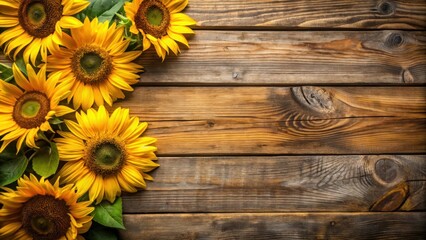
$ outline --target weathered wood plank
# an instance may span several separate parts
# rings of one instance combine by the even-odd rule
[[[257,84],[289,85],[312,84],[401,84],[426,83],[426,32],[380,31],[357,32],[317,31],[299,32],[291,31],[287,32],[271,31],[197,31],[196,35],[190,40],[191,48],[185,51],[178,57],[169,57],[163,64],[153,51],[147,51],[138,61],[144,66],[146,71],[141,78],[141,84],[231,84],[238,85]]]
[[[257,214],[151,214],[125,215],[125,223],[128,229],[120,232],[122,239],[134,240],[141,239],[176,239],[186,240],[193,239],[257,239],[261,240],[280,239],[361,239],[369,240],[373,239],[394,240],[424,240],[426,235],[426,212],[417,212],[415,213],[383,213],[379,214],[369,213],[310,213],[276,214],[267,213]]]
[[[331,0],[311,0],[305,1],[283,0],[278,1],[270,0],[231,0],[219,2],[212,0],[190,0],[189,6],[185,12],[196,19],[201,27],[253,27],[298,28],[348,28],[389,29],[424,29],[426,25],[426,2],[423,0],[341,0],[337,1]]]
[[[158,137],[159,155],[218,154],[222,155],[237,154],[249,155],[256,154],[345,154],[426,153],[426,88],[422,87],[343,87],[226,87],[138,87],[126,100],[113,105],[131,108],[131,113],[150,123],[147,135]]]
[[[409,211],[426,210],[426,156],[397,156],[375,155],[366,156],[352,155],[350,156],[284,156],[256,157],[252,156],[234,157],[162,157],[158,160],[162,167],[152,173],[156,181],[148,183],[148,190],[124,196],[124,213],[171,212],[271,212],[338,211],[392,211],[396,210]],[[401,190],[401,194],[387,194]]]

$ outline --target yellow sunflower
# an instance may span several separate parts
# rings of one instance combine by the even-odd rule
[[[59,74],[49,77],[46,82],[46,70],[43,66],[36,75],[31,65],[27,64],[28,80],[18,68],[15,63],[12,68],[15,81],[19,87],[0,80],[0,136],[5,135],[0,139],[4,142],[0,148],[1,153],[6,146],[14,140],[18,140],[16,144],[18,152],[24,141],[28,147],[36,148],[35,139],[37,139],[37,134],[39,130],[44,131],[52,130],[48,120],[54,116],[62,116],[75,110],[65,106],[59,105],[59,102],[69,94],[69,86],[63,83],[57,84],[60,78]]]
[[[65,120],[66,125],[71,132],[58,132],[63,138],[54,139],[59,149],[60,160],[67,161],[58,173],[63,183],[75,183],[77,190],[83,193],[88,192],[90,200],[99,202],[103,199],[113,202],[116,197],[120,195],[122,190],[128,192],[136,192],[138,188],[146,188],[144,178],[152,181],[152,177],[145,173],[160,166],[152,161],[157,159],[154,153],[157,147],[150,145],[157,141],[153,137],[140,137],[147,127],[147,122],[140,123],[138,117],[130,117],[128,109],[117,108],[110,117],[104,106],[100,106],[98,110],[89,109],[86,114],[82,111],[76,114],[77,122]]]
[[[164,60],[170,49],[176,56],[180,51],[177,41],[189,47],[188,43],[183,34],[192,34],[193,32],[188,26],[197,24],[194,20],[185,14],[179,13],[188,5],[188,0],[133,0],[135,1],[125,3],[124,9],[127,16],[131,21],[132,25],[129,31],[135,34],[141,33],[143,37],[143,51],[147,50],[152,45],[154,46],[158,56]]]
[[[89,206],[91,201],[81,202],[77,202],[80,195],[75,192],[75,187],[68,185],[60,188],[58,180],[53,185],[42,177],[39,181],[32,173],[29,177],[25,176],[18,180],[18,186],[16,191],[5,187],[6,192],[0,193],[0,202],[3,206],[0,210],[0,239],[8,239],[12,240],[19,239],[25,240],[32,239],[43,239],[48,240],[59,239],[63,240],[68,239],[85,239],[77,234],[86,233],[91,225],[92,217],[88,215],[95,209]]]
[[[61,28],[74,28],[79,27],[83,24],[79,20],[72,16],[84,9],[91,3],[85,0],[0,0],[0,27],[9,28],[0,34],[0,46],[5,45],[3,49],[6,54],[10,56],[14,50],[13,58],[15,59],[17,54],[24,48],[23,56],[26,63],[30,61],[35,65],[36,59],[39,51],[44,61],[47,55],[47,49],[49,51],[57,45],[62,34]]]
[[[60,72],[62,73],[63,82],[69,82],[72,86],[71,93],[68,97],[69,102],[72,98],[74,108],[77,109],[81,106],[83,110],[87,110],[95,104],[99,106],[104,104],[104,101],[110,105],[118,98],[125,98],[122,90],[131,91],[134,89],[129,85],[137,83],[140,77],[139,73],[143,67],[131,61],[135,60],[141,53],[141,51],[133,51],[125,52],[130,42],[123,37],[123,27],[117,28],[114,22],[110,27],[108,22],[98,23],[97,17],[91,22],[86,18],[82,27],[71,29],[71,36],[65,33],[62,34],[62,42],[65,48],[58,48],[52,51],[52,55],[47,57],[47,70],[53,74]]]

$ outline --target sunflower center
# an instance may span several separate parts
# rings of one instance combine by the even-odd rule
[[[163,20],[163,11],[159,8],[156,6],[151,6],[147,11],[146,15],[148,22],[152,25],[156,26],[160,26]]]
[[[57,199],[49,195],[36,195],[25,203],[22,209],[22,227],[27,233],[35,239],[51,240],[58,239],[66,234],[70,225],[69,209],[65,202],[65,201]]]
[[[97,174],[105,177],[107,176],[116,175],[121,170],[125,160],[125,152],[123,146],[113,139],[108,139],[96,143],[92,145],[89,145],[88,150],[89,151],[86,158],[86,163],[87,167]]]
[[[55,27],[57,22],[61,19],[63,10],[63,6],[61,4],[61,0],[23,0],[19,7],[18,15],[20,24],[25,31],[32,36],[38,38],[42,38],[46,37],[55,32]]]
[[[107,51],[97,46],[86,45],[80,48],[75,51],[72,57],[71,62],[71,67],[74,74],[77,80],[90,84],[103,81],[107,79],[110,74],[112,70],[112,61]]]
[[[21,113],[22,117],[27,118],[32,118],[38,115],[41,106],[40,102],[31,100],[28,101],[27,101],[22,104]]]
[[[34,2],[29,4],[27,10],[27,15],[29,22],[33,25],[41,25],[45,22],[46,18],[46,14],[45,10],[44,5],[38,2]]]
[[[80,65],[83,71],[84,71],[88,74],[92,74],[99,70],[103,62],[103,58],[94,52],[87,52],[89,53],[85,53],[80,60]]]
[[[50,102],[46,95],[42,93],[35,91],[31,91],[33,92],[28,92],[23,94],[20,98],[18,98],[15,104],[13,112],[13,118],[18,125],[23,128],[29,129],[38,127],[46,121],[46,117],[50,109]]]
[[[146,33],[152,35],[157,38],[167,35],[167,30],[170,24],[170,13],[166,6],[160,1],[156,0],[148,0],[143,2],[139,7],[137,12],[135,16],[135,24],[138,29],[142,29]]]

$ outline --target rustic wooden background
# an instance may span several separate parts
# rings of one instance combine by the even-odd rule
[[[147,68],[136,91],[117,105],[131,108],[131,112],[151,124],[147,135],[157,137],[160,168],[152,173],[155,178],[146,191],[124,197],[125,224],[128,230],[120,232],[123,239],[368,239],[425,239],[426,227],[426,0],[308,0],[304,1],[282,0],[191,0],[185,12],[199,22],[195,36],[189,38],[191,47],[178,57],[170,57],[163,64],[151,50],[138,61]]]
[[[191,49],[183,51],[179,57],[169,57],[163,64],[151,50],[138,60],[146,69],[135,91],[116,105],[131,108],[131,113],[150,123],[147,135],[158,138],[160,168],[153,172],[154,182],[149,183],[146,191],[123,196],[126,230],[119,233],[123,239],[336,239],[426,239],[426,0],[191,0],[186,13],[198,21],[196,35],[190,38]]]

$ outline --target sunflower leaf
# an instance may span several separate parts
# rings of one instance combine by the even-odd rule
[[[109,228],[94,222],[88,232],[84,234],[85,239],[90,240],[117,240],[119,239],[117,235],[117,230],[113,228]]]
[[[114,18],[116,13],[121,9],[124,4],[124,1],[120,1],[110,9],[104,12],[99,16],[98,17],[99,22],[111,21],[109,22],[111,22],[113,18]]]
[[[32,159],[32,163],[33,169],[39,175],[44,177],[48,177],[54,174],[56,171],[58,167],[59,163],[59,155],[56,144],[52,142],[50,142],[50,146],[45,146],[40,148],[35,154]]]
[[[26,64],[22,56],[20,56],[16,59],[15,63],[21,72],[25,74],[27,77],[28,75],[26,67]]]
[[[13,147],[7,147],[4,151],[0,153],[0,186],[4,186],[16,181],[16,180],[20,178],[26,169],[29,161],[21,151],[16,156],[16,149]]]
[[[104,201],[99,204],[95,206],[94,217],[93,215],[93,220],[107,227],[117,228],[121,229],[125,229],[123,222],[122,213],[122,200],[120,196],[119,198],[117,198],[115,202],[111,204],[107,201]]]
[[[12,78],[13,80],[13,74],[12,69],[8,66],[4,64],[0,63],[0,79],[4,81],[9,82]]]
[[[91,4],[88,6],[84,12],[85,15],[91,19],[98,17],[99,21],[101,22],[108,21],[106,20],[111,21],[117,12],[121,9],[124,4],[125,0],[90,0]]]
[[[57,117],[52,117],[54,118],[49,119],[49,123],[53,125],[57,125],[62,123],[65,122],[61,119]]]

